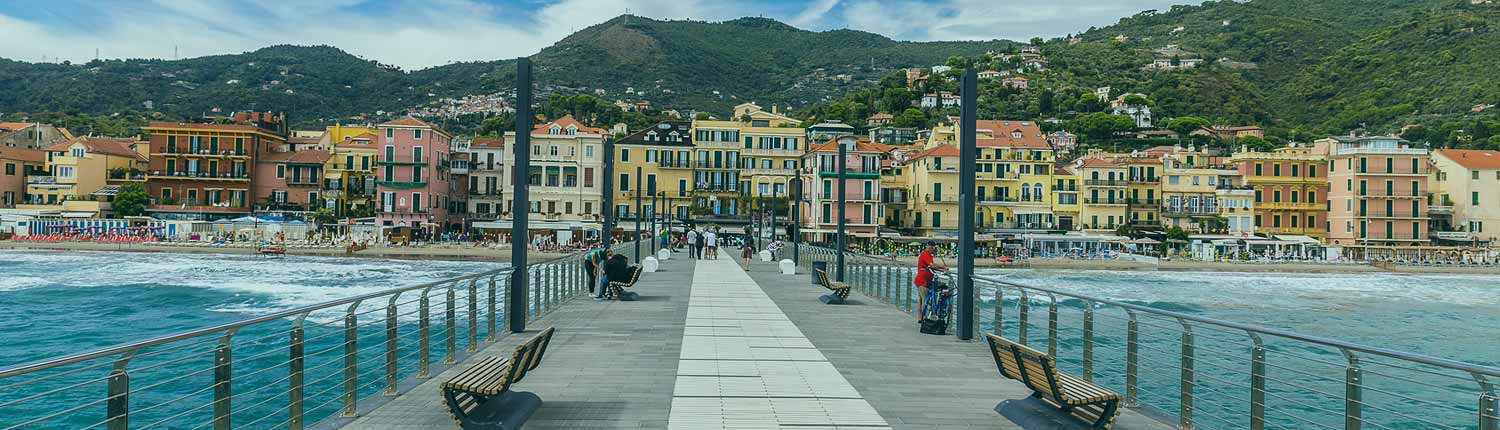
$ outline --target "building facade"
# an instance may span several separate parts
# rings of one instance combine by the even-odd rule
[[[602,186],[604,140],[610,133],[605,129],[585,126],[569,115],[538,125],[532,129],[530,139],[531,146],[529,171],[500,175],[503,190],[510,190],[517,175],[529,181],[529,202],[531,228],[539,230],[578,231],[601,226],[603,210],[602,203],[603,190]],[[507,154],[514,154],[515,132],[507,132],[504,139]],[[507,212],[513,199],[506,199],[504,204]]]
[[[1449,221],[1433,231],[1433,238],[1448,244],[1474,244],[1485,242],[1492,244],[1500,237],[1500,151],[1443,149],[1434,151],[1432,158],[1432,196],[1429,207],[1429,213],[1432,218],[1446,217]]]
[[[311,213],[325,206],[323,185],[325,169],[331,157],[330,152],[313,149],[291,152],[273,152],[257,157],[254,173],[256,180],[254,184],[254,204],[256,213],[274,213],[295,218],[309,219]]]
[[[1314,152],[1327,158],[1328,196],[1328,244],[1347,248],[1368,247],[1402,247],[1428,244],[1427,182],[1431,167],[1427,149],[1411,147],[1410,142],[1396,137],[1338,136],[1314,142]]]
[[[15,147],[0,146],[0,208],[11,208],[27,202],[28,176],[47,176],[45,165],[46,155],[43,151],[34,149]]]
[[[628,135],[615,142],[615,163],[617,176],[619,180],[613,197],[614,209],[617,219],[633,219],[636,213],[635,198],[638,193],[642,198],[642,213],[647,216],[662,216],[664,212],[667,217],[685,222],[693,218],[696,198],[695,188],[696,182],[693,159],[695,151],[691,123],[684,121],[666,121]],[[641,189],[636,189],[637,168],[641,176]],[[702,214],[706,214],[700,205],[697,210]],[[659,201],[660,209],[654,206]]]
[[[353,135],[346,135],[328,145],[330,155],[324,169],[325,174],[324,195],[325,200],[332,200],[337,215],[342,217],[367,216],[374,214],[373,203],[377,162],[379,155],[376,142],[379,138],[375,131]],[[327,136],[336,136],[344,134],[330,127]]]
[[[1328,184],[1325,158],[1306,146],[1291,146],[1270,152],[1241,151],[1230,156],[1230,163],[1243,176],[1245,183],[1254,189],[1255,196],[1255,224],[1259,231],[1274,234],[1288,234],[1303,235],[1322,240],[1327,238]]]
[[[504,186],[507,182],[504,177],[507,171],[507,155],[504,140],[496,137],[477,137],[470,142],[470,163],[468,209],[469,218],[473,221],[493,221],[501,219],[511,213],[504,197],[508,191]]]
[[[144,184],[144,173],[149,168],[145,151],[146,144],[132,139],[123,139],[79,137],[46,148],[46,164],[47,176],[34,176],[29,178],[27,189],[29,204],[78,213],[89,212],[98,218],[109,215],[110,208],[109,204],[121,184],[132,182]]]
[[[57,144],[73,139],[75,137],[65,129],[47,124],[22,122],[0,122],[0,145],[5,147],[43,150]]]
[[[287,143],[285,116],[264,112],[235,113],[227,120],[228,124],[153,122],[143,129],[150,134],[149,170],[146,174],[147,192],[155,200],[147,208],[148,215],[161,219],[200,220],[230,219],[248,215],[253,211],[254,172],[258,158]]]
[[[845,136],[829,142],[814,144],[803,158],[801,177],[805,185],[802,206],[799,210],[803,236],[812,241],[828,242],[834,240],[837,233],[838,220],[839,166],[843,165],[845,173],[843,188],[846,232],[857,238],[874,239],[886,215],[882,199],[883,187],[881,175],[884,148],[859,137]],[[839,145],[845,146],[845,158],[839,159]]]
[[[419,229],[434,235],[448,225],[448,164],[452,135],[426,122],[410,117],[405,117],[378,125],[376,192],[378,199],[375,224],[383,229],[402,228]],[[399,229],[394,232],[405,233]]]

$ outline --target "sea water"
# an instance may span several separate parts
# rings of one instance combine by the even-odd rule
[[[23,252],[6,250],[0,256],[0,367],[232,322],[277,311],[405,286],[417,285],[504,267],[498,263],[337,258],[321,257],[91,252]],[[131,361],[131,428],[193,428],[210,422],[212,395],[215,351],[220,339],[205,336],[147,350]],[[81,409],[19,428],[84,428],[101,422],[105,416],[104,404],[89,404],[105,397],[110,362],[97,360],[31,375],[0,379],[0,430],[75,407]],[[236,428],[254,422],[249,428],[285,428],[290,318],[247,327],[234,335],[230,343],[236,396],[231,405]],[[305,326],[306,423],[331,415],[341,407],[344,308],[308,315]],[[358,383],[361,396],[383,389],[383,308],[387,303],[385,297],[359,307]],[[402,296],[400,378],[416,372],[416,293]],[[445,357],[445,295],[441,289],[432,295],[433,339],[428,350],[438,363]],[[32,383],[35,378],[91,366],[98,366]],[[462,293],[455,300],[461,310],[467,306]],[[467,333],[455,333],[461,349]],[[39,393],[49,393],[34,399],[20,400]]]
[[[414,285],[503,267],[494,263],[304,257],[4,251],[0,259],[0,367],[243,319],[256,315],[402,286]],[[984,270],[979,274],[1106,299],[1493,366],[1500,365],[1500,277],[1489,275],[1359,273],[1326,274]],[[1316,428],[1342,426],[1345,358],[1335,350],[1264,337],[1267,353],[1267,428]],[[181,349],[132,360],[131,427],[191,428],[211,423],[212,373],[214,338],[202,343],[179,342]],[[1389,428],[1473,428],[1477,386],[1463,375],[1434,375],[1381,366],[1392,361],[1368,357],[1365,417]],[[234,335],[234,426],[250,428],[285,428],[287,321],[277,321]],[[1250,341],[1246,334],[1195,325],[1195,419],[1201,428],[1247,428]],[[106,366],[35,383],[12,385],[29,377],[0,379],[0,429],[102,399],[108,387],[99,379]],[[1140,316],[1138,391],[1140,404],[1173,415],[1180,414],[1181,330],[1174,320]],[[308,316],[305,368],[308,423],[336,413],[342,402],[342,311]],[[1095,381],[1124,393],[1125,313],[1099,305],[1094,309],[1093,374]],[[362,397],[383,389],[383,327],[380,302],[359,316],[357,386]],[[1056,349],[1062,369],[1081,372],[1082,301],[1060,299]],[[417,372],[411,297],[401,298],[399,377],[406,378]],[[102,403],[20,428],[81,428],[100,423],[105,415]],[[1046,350],[1048,330],[1046,296],[1029,296],[1028,344]],[[443,295],[433,294],[431,360],[440,363],[445,353]],[[1002,335],[1017,337],[1019,294],[1012,288],[1004,293]],[[994,289],[980,285],[980,319],[986,331],[993,330]],[[12,405],[7,402],[79,384],[83,385]]]

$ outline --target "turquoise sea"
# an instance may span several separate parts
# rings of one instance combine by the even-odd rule
[[[223,323],[296,306],[499,268],[493,263],[294,257],[276,259],[248,256],[0,251],[0,367],[87,349]],[[1483,275],[1326,274],[1063,271],[982,271],[982,275],[1164,309],[1253,324],[1500,367],[1500,277]],[[1472,380],[1428,368],[1404,369],[1372,356],[1366,365],[1365,416],[1381,428],[1472,428],[1478,390]],[[191,428],[209,426],[214,339],[206,339],[132,360],[131,428]],[[1342,428],[1343,399],[1344,357],[1334,350],[1267,338],[1267,428]],[[101,403],[34,423],[27,422],[102,398],[108,363],[96,369],[59,368],[51,379],[0,378],[0,428],[86,428],[101,423],[105,410]],[[234,335],[236,428],[284,428],[288,322],[277,322]],[[1198,428],[1245,428],[1250,341],[1245,333],[1194,327]],[[1141,317],[1139,387],[1141,404],[1173,415],[1178,414],[1181,328],[1172,320]],[[336,413],[342,382],[342,313],[309,315],[305,364],[308,422]],[[1094,380],[1123,392],[1124,314],[1117,309],[1095,307]],[[359,392],[364,396],[383,390],[384,323],[363,325],[382,316],[383,303],[361,310],[357,357],[369,366],[358,369]],[[1058,356],[1064,370],[1080,372],[1083,302],[1059,299]],[[415,318],[407,298],[401,299],[399,377],[416,372]],[[1027,326],[1031,346],[1046,347],[1048,298],[1032,295]],[[1017,336],[1019,296],[1007,290],[1002,309],[1003,334]],[[431,357],[439,362],[444,353],[441,312],[434,312]],[[993,328],[994,290],[982,287],[981,322]],[[455,303],[462,321],[466,299],[460,294]],[[445,303],[435,294],[434,310]]]

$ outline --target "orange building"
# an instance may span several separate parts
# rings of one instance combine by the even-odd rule
[[[1328,201],[1328,245],[1349,248],[1360,248],[1373,246],[1400,247],[1428,245],[1428,216],[1426,205],[1430,167],[1428,149],[1410,147],[1410,142],[1397,137],[1337,136],[1315,142],[1314,153],[1327,157]]]
[[[1258,231],[1275,234],[1304,235],[1322,240],[1327,238],[1328,183],[1326,157],[1314,152],[1312,147],[1291,146],[1270,152],[1241,151],[1230,157],[1229,161],[1255,191],[1255,223]]]

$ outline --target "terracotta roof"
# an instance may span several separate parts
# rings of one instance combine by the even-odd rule
[[[886,119],[894,119],[893,115],[886,113],[876,113],[878,114],[871,115],[869,119],[875,120]]]
[[[1036,122],[1032,121],[988,120],[978,120],[976,124],[976,130],[988,130],[996,138],[990,139],[977,139],[976,144],[980,147],[1001,147],[1047,149],[1052,148]],[[1013,137],[1013,132],[1020,132],[1020,137]]]
[[[76,143],[84,144],[88,152],[132,158],[141,161],[148,160],[145,156],[129,148],[135,142],[131,139],[92,137],[78,137],[73,139],[55,144],[47,148],[46,151],[57,152],[65,152]]]
[[[1073,175],[1073,172],[1066,166],[1057,166],[1055,169],[1057,175],[1066,176]]]
[[[1500,169],[1500,151],[1484,150],[1469,150],[1441,149],[1436,151],[1440,155],[1468,169]]]
[[[30,127],[34,125],[34,123],[20,122],[0,122],[0,130],[9,131],[21,130]]]
[[[40,164],[45,162],[45,152],[40,150],[14,147],[8,147],[0,146],[0,159],[5,159]]]
[[[856,144],[852,152],[857,153],[884,153],[889,150],[889,146],[870,142],[867,138],[862,136],[857,138]],[[815,143],[809,146],[808,150],[811,152],[837,152],[836,139],[832,139],[823,143]]]
[[[265,129],[252,125],[229,124],[192,123],[178,122],[151,122],[144,129],[148,130],[159,129],[178,129],[231,131],[251,133],[258,132],[278,136],[284,136],[274,130]]]
[[[316,150],[302,150],[304,151],[272,153],[260,156],[257,161],[261,162],[278,163],[315,164],[322,164],[327,162],[330,157],[330,153],[326,151]]]
[[[370,133],[363,133],[355,136],[346,136],[345,140],[335,143],[334,146],[339,147],[364,148],[371,148],[377,139],[377,135]],[[366,143],[355,143],[361,141]]]
[[[504,149],[504,142],[503,138],[495,137],[475,137],[471,143],[471,148],[485,148]]]
[[[939,145],[935,147],[921,152],[910,157],[907,161],[913,161],[920,158],[931,156],[952,157],[956,157],[960,155],[959,147],[951,145]]]
[[[598,134],[608,134],[608,132],[602,128],[588,127],[579,122],[570,115],[566,115],[550,122],[536,125],[533,129],[533,135],[539,132],[546,133],[553,123],[564,129],[571,125],[576,127],[579,132],[593,133]]]
[[[1099,158],[1084,158],[1079,164],[1080,167],[1091,168],[1114,168],[1121,167],[1121,164],[1111,161]]]
[[[1150,153],[1154,152],[1167,153],[1173,152],[1176,148],[1174,146],[1164,145],[1152,147],[1144,151],[1145,152]]]

